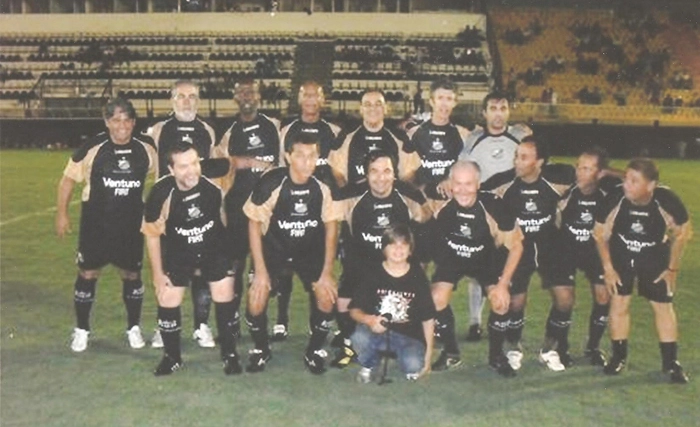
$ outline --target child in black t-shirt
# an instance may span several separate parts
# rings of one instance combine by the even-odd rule
[[[372,369],[381,362],[381,352],[389,350],[395,352],[400,367],[408,379],[414,380],[430,372],[432,355],[435,308],[431,296],[427,278],[419,264],[408,262],[414,246],[413,237],[407,225],[401,224],[388,228],[382,238],[382,246],[385,260],[374,268],[368,268],[350,304],[350,314],[358,325],[352,337],[352,341],[358,354],[358,361],[362,367],[357,377],[358,381],[364,383],[371,382]]]

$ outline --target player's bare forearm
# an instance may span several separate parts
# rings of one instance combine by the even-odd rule
[[[435,323],[434,319],[429,319],[429,320],[422,322],[425,341],[426,342],[425,361],[424,367],[421,375],[427,374],[431,371],[432,355],[434,343],[434,331]]]
[[[511,248],[509,248],[509,253],[500,278],[499,281],[499,285],[505,284],[506,288],[510,285],[513,275],[518,265],[522,255],[523,251],[523,245],[521,240],[516,243],[512,244]]]
[[[249,234],[250,250],[256,275],[259,272],[268,275],[263,255],[262,232],[261,223],[253,220],[249,220]]]
[[[338,222],[336,221],[324,222],[325,232],[325,248],[323,269],[321,276],[325,275],[332,277],[334,269],[338,238]]]
[[[68,207],[76,181],[64,175],[59,182],[57,193],[56,212],[55,229],[58,236],[62,238],[66,233],[70,231],[70,222],[68,212]]]

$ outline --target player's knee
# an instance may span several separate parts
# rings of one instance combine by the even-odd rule
[[[140,280],[141,276],[139,271],[132,271],[128,270],[120,269],[120,277],[121,277],[123,281],[131,281]]]
[[[433,285],[431,292],[433,300],[437,311],[443,310],[449,303],[450,299],[450,292],[442,282],[437,284]]]
[[[89,279],[85,278],[79,274],[74,285],[74,301],[80,303],[88,303],[93,302],[95,298],[96,287],[97,277]]]
[[[97,280],[99,276],[100,272],[99,270],[80,270],[79,272],[79,276],[84,279],[87,280]]]

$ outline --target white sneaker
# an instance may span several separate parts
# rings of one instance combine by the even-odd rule
[[[193,333],[193,339],[197,341],[199,346],[205,348],[213,348],[216,346],[211,329],[209,327],[207,324],[202,323]]]
[[[356,379],[357,382],[363,384],[368,384],[372,382],[372,370],[371,368],[361,367],[357,374]]]
[[[511,350],[506,353],[506,356],[509,364],[513,370],[518,370],[521,368],[522,364],[523,354],[521,351],[517,350]]]
[[[549,370],[557,372],[563,371],[567,368],[561,363],[558,352],[554,350],[551,350],[547,352],[543,352],[540,349],[539,355],[539,359]]]
[[[151,348],[159,349],[164,347],[161,334],[159,329],[156,329],[153,336],[151,340]]]
[[[132,349],[140,349],[145,346],[145,342],[142,335],[141,331],[140,326],[136,325],[130,329],[126,331],[127,339],[128,337],[129,344]]]
[[[90,332],[86,330],[78,328],[74,328],[72,336],[71,349],[74,352],[82,352],[86,350],[88,345],[89,336]]]

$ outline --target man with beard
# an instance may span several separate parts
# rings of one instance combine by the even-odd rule
[[[169,173],[167,158],[169,152],[174,145],[181,141],[191,144],[196,150],[200,160],[208,159],[215,144],[215,133],[212,127],[197,115],[200,98],[200,92],[199,85],[189,80],[178,80],[172,85],[171,98],[173,113],[165,120],[157,123],[146,132],[153,138],[158,151],[157,177],[159,178]],[[202,280],[201,276],[195,276],[191,286],[193,309],[193,337],[202,348],[212,348],[216,346],[211,330],[208,325],[211,302],[211,296],[208,284]],[[163,344],[158,329],[152,340],[152,348],[162,348]]]
[[[235,295],[234,303],[236,314],[236,328],[240,328],[238,311],[243,290],[243,275],[249,250],[248,229],[248,219],[243,211],[243,207],[264,171],[279,165],[280,144],[279,139],[279,121],[259,112],[260,96],[258,85],[253,81],[245,81],[235,85],[234,99],[240,111],[214,151],[214,157],[229,159],[231,165],[229,173],[223,180],[222,187],[225,193],[225,208],[227,220],[226,236],[227,240],[226,248],[234,262],[234,275]]]
[[[298,102],[301,109],[301,114],[280,130],[280,145],[281,151],[280,158],[284,158],[284,152],[300,134],[316,135],[320,143],[320,152],[315,171],[314,176],[332,188],[335,183],[328,161],[328,156],[331,151],[337,148],[337,138],[340,132],[339,127],[326,121],[320,116],[325,100],[323,88],[317,82],[307,81],[299,87]],[[292,290],[292,277],[281,277],[278,286],[278,310],[277,321],[273,328],[271,339],[275,341],[285,340],[288,335],[289,307]]]

